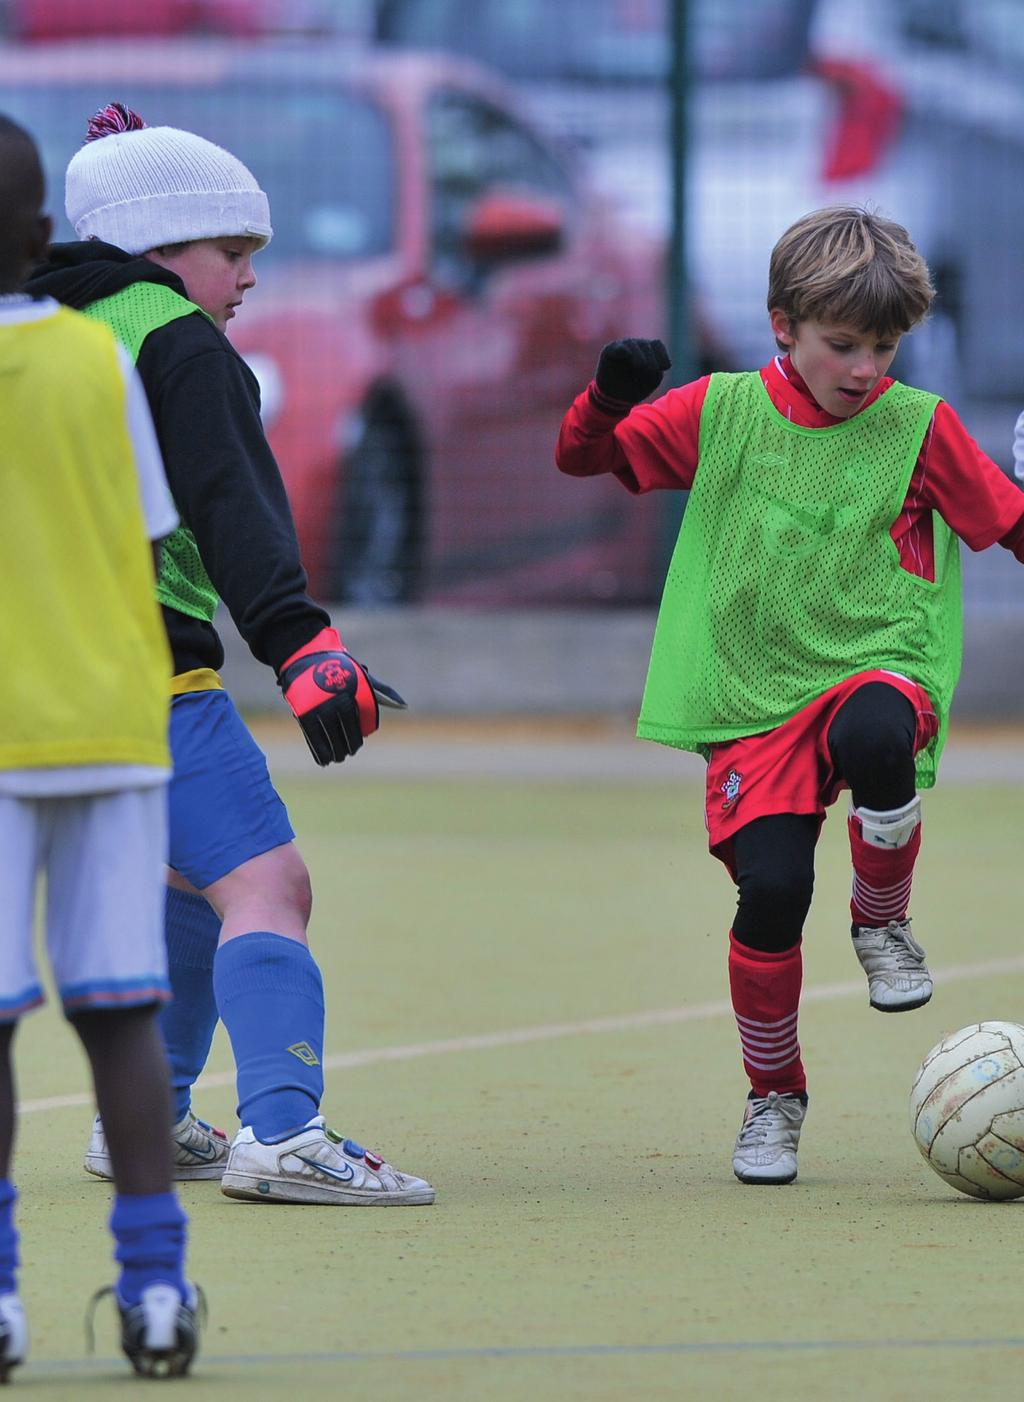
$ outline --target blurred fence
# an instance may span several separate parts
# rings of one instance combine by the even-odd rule
[[[269,192],[276,232],[230,335],[261,381],[265,425],[286,479],[314,592],[360,609],[401,604],[434,610],[591,608],[640,634],[659,589],[666,553],[666,502],[629,500],[614,482],[572,483],[555,472],[552,448],[562,414],[588,380],[603,341],[625,334],[665,334],[669,257],[685,259],[692,344],[676,356],[698,368],[753,368],[774,352],[763,305],[769,249],[797,215],[828,202],[869,202],[906,223],[932,266],[939,293],[932,318],[901,349],[899,373],[950,398],[984,449],[1009,471],[1013,423],[1024,402],[1021,230],[1024,225],[1024,27],[1016,0],[684,0],[689,63],[680,99],[686,114],[684,227],[670,226],[671,0],[90,0],[0,0],[0,106],[34,130],[45,154],[54,213],[60,214],[63,171],[94,109],[115,97],[137,107],[149,123],[186,125],[237,152]],[[967,571],[969,608],[987,629],[1019,612],[1015,570],[985,562]]]
[[[656,615],[654,609],[562,609],[485,611],[422,606],[386,609],[356,609],[340,606],[334,615],[352,652],[404,694],[415,717],[584,716],[632,717],[638,713]],[[963,549],[965,612],[964,664],[953,708],[953,718],[970,722],[1024,722],[1024,649],[1022,645],[1021,567],[1009,553],[995,547],[977,556]],[[271,672],[254,661],[227,618],[219,620],[227,651],[226,680],[241,707],[251,712],[285,711]]]

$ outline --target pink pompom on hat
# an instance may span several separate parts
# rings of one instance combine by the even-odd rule
[[[120,103],[112,103],[91,118],[85,144],[70,161],[66,174],[65,207],[69,221],[80,239],[97,238],[134,255],[167,245],[217,237],[244,236],[258,239],[261,248],[273,237],[268,199],[244,164],[226,150],[197,135],[171,127],[147,127],[139,116]]]

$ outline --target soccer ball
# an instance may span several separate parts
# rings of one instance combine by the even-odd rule
[[[988,1021],[970,1025],[946,1036],[926,1056],[914,1080],[910,1097],[910,1126],[919,1150],[933,1170],[945,1181],[966,1194],[985,1199],[1007,1199],[1024,1196],[1024,1026],[1009,1022]]]

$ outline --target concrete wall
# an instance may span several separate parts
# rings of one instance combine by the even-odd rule
[[[635,714],[642,689],[656,610],[486,612],[420,607],[390,610],[337,609],[334,617],[351,652],[381,678],[401,690],[417,715],[532,714]],[[979,556],[964,550],[965,641],[964,668],[953,711],[957,719],[993,721],[1024,719],[1024,571],[1011,555],[997,547]],[[282,705],[271,671],[254,662],[227,617],[219,621],[228,655],[224,678],[241,707],[258,712]]]

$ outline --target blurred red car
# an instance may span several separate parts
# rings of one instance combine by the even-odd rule
[[[249,164],[270,196],[276,237],[256,262],[260,281],[230,334],[261,380],[266,428],[285,476],[314,589],[322,596],[369,604],[421,598],[485,603],[643,601],[652,598],[661,543],[657,507],[650,501],[630,502],[614,481],[579,484],[557,474],[552,451],[561,415],[590,377],[602,342],[620,335],[656,334],[663,318],[658,243],[624,231],[551,143],[527,122],[509,89],[480,69],[452,58],[300,42],[166,40],[5,46],[0,52],[2,107],[37,135],[50,175],[53,207],[59,205],[63,171],[92,111],[115,97],[137,109],[148,123],[186,126],[226,146]]]

